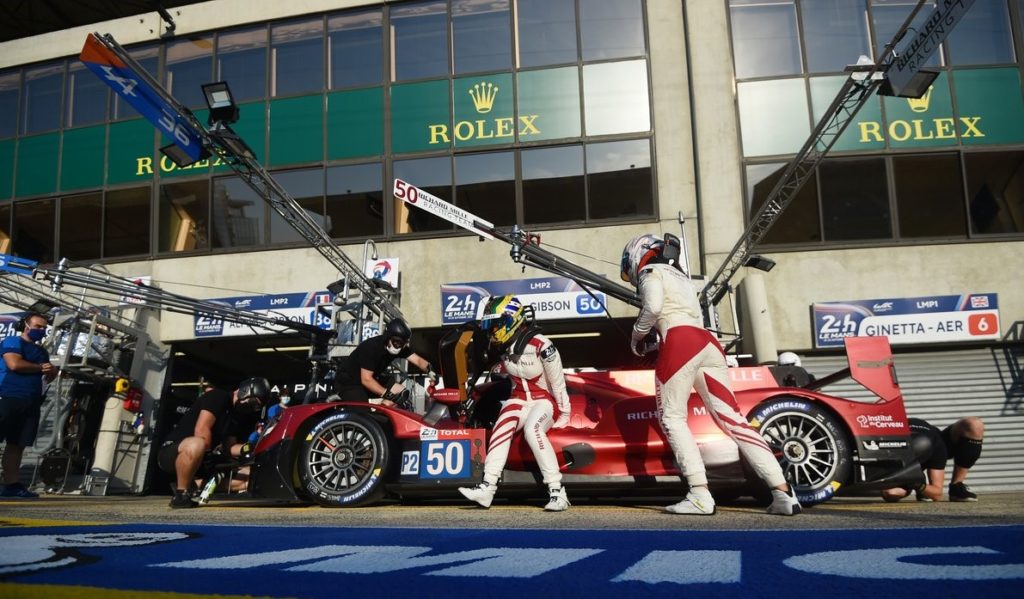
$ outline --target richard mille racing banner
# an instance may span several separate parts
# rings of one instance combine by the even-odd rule
[[[846,336],[887,336],[891,344],[930,343],[999,339],[1000,331],[997,294],[965,294],[956,295],[814,303],[813,308],[815,348],[840,347]]]

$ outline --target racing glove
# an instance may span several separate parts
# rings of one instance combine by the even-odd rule
[[[559,414],[558,418],[554,421],[552,425],[552,429],[561,429],[567,427],[570,421],[570,414],[569,410],[564,410]]]
[[[242,461],[247,461],[251,460],[254,447],[249,441],[241,445],[238,458]]]
[[[400,384],[395,383],[383,393],[382,398],[391,401],[405,390],[404,386]]]

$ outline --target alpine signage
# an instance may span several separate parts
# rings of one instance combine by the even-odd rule
[[[812,308],[814,323],[814,345],[818,348],[843,346],[843,338],[851,336],[887,336],[891,344],[930,343],[998,339],[1000,335],[998,294],[965,294],[956,295],[814,303]]]
[[[80,55],[80,61],[159,130],[169,138],[194,161],[202,158],[202,138],[191,123],[181,115],[145,81],[144,77],[123,60],[95,34],[89,34]]]

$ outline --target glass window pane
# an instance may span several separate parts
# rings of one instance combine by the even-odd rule
[[[333,227],[330,235],[336,238],[349,238],[356,237],[364,239],[384,235],[384,199],[382,181],[382,166],[378,163],[340,166],[327,169],[327,197],[326,204],[327,216]]]
[[[737,84],[737,89],[744,156],[752,156],[796,153],[810,135],[807,99],[803,79],[786,79],[784,80],[749,82]]]
[[[497,153],[461,155],[455,157],[456,194],[456,205],[497,226],[516,224],[516,212],[514,155],[511,151]]]
[[[589,195],[590,219],[620,218],[654,214],[653,184],[649,141],[645,139],[586,145],[586,165]]]
[[[511,33],[509,0],[452,0],[452,21],[454,56],[454,68],[456,74],[489,71],[506,70],[511,68]]]
[[[159,230],[158,252],[181,252],[209,248],[209,180],[203,180],[169,184],[160,186],[158,232]]]
[[[570,63],[577,61],[577,44],[575,6],[574,0],[517,0],[516,7],[518,49],[518,66],[527,67]]]
[[[228,81],[236,103],[256,99],[260,99],[266,97],[267,81],[267,27],[258,28],[219,34],[217,43],[218,81]]]
[[[102,194],[96,193],[60,198],[60,220],[59,251],[61,257],[74,261],[92,261],[101,258],[102,204]]]
[[[582,130],[579,85],[579,71],[577,66],[524,71],[517,74],[518,86],[518,104],[520,120],[528,120],[531,124],[530,128],[520,127],[520,140],[529,141],[579,137]],[[533,126],[539,118],[543,118],[543,126]]]
[[[12,210],[12,204],[7,203],[5,204],[0,204],[0,253],[12,254],[11,241],[12,230],[10,225]]]
[[[899,28],[910,14],[919,0],[873,0],[871,9],[875,35],[874,40],[876,56],[880,56],[886,45],[890,43]],[[935,3],[929,0],[922,8],[916,16],[911,26],[917,31],[921,31],[926,20],[935,10]],[[938,49],[924,66],[939,66],[941,59],[942,49]],[[901,50],[911,43],[914,35],[914,31],[909,31],[896,49]]]
[[[813,73],[842,71],[848,64],[854,64],[860,55],[870,56],[866,0],[803,0],[802,5],[802,24],[807,56],[808,70]]]
[[[822,163],[818,172],[821,184],[821,201],[825,241],[888,239],[892,237],[892,230],[885,162],[881,157],[844,160],[827,160]]]
[[[103,257],[108,258],[150,254],[150,216],[151,212],[150,187],[143,187],[107,192],[105,202],[103,237]]]
[[[767,245],[778,244],[804,244],[821,242],[816,184],[816,177],[812,175],[760,242]],[[747,219],[748,223],[765,202],[784,172],[787,164],[770,164],[748,165],[746,169],[747,193],[750,209]]]
[[[323,23],[321,18],[272,26],[271,43],[273,67],[272,96],[283,96],[320,91],[324,88]]]
[[[1005,0],[982,0],[975,2],[965,14],[947,39],[947,45],[950,55],[950,65],[965,65],[1007,63],[1014,61],[1013,42],[1008,11]]]
[[[585,114],[585,126],[588,135],[599,135],[636,132],[645,132],[650,130],[650,110],[646,63],[643,59],[638,61],[592,64],[583,66]]]
[[[383,54],[382,11],[378,9],[347,13],[330,17],[328,21],[328,30],[330,53],[330,85],[331,89],[380,84],[383,80]]]
[[[736,75],[738,79],[747,78],[797,74],[801,72],[801,64],[795,4],[792,0],[787,1],[769,0],[765,1],[741,0],[731,0],[731,24]]]
[[[190,36],[168,44],[166,51],[166,85],[169,92],[181,103],[190,108],[205,107],[206,103],[200,86],[212,82],[212,58],[213,40],[212,36]]]
[[[583,152],[582,146],[568,146],[525,150],[521,152],[523,209],[526,225],[562,222],[581,222],[586,218]]]
[[[13,228],[12,241],[13,255],[24,258],[44,263],[51,263],[55,261],[55,199],[16,203],[13,207]]]
[[[69,65],[69,70],[67,84],[67,114],[66,127],[75,127],[104,122],[108,116],[108,93],[109,87],[98,77],[79,61],[72,61]]]
[[[894,175],[900,236],[904,238],[931,238],[955,236],[963,237],[967,232],[960,163],[957,155],[951,154],[921,156],[898,156],[893,158]]]
[[[212,248],[232,248],[262,245],[264,240],[266,216],[266,202],[240,178],[232,177],[214,179],[211,216]]]
[[[1024,151],[1009,151],[994,153],[965,153],[967,185],[971,222],[971,232],[977,234],[1000,234],[1024,232]]]
[[[424,159],[395,161],[393,165],[394,177],[405,181],[449,203],[453,203],[452,192],[451,162],[449,157],[425,158]],[[428,231],[451,231],[454,226],[448,222],[425,211],[415,208],[396,198],[395,203],[395,234]]]
[[[426,2],[406,3],[391,8],[392,54],[391,76],[393,81],[397,81],[442,76],[448,74],[448,34],[446,6],[444,1],[431,0]]]
[[[640,0],[618,0],[611,2],[604,0],[579,0],[580,23],[582,54],[584,61],[640,56],[645,55],[645,48],[643,28],[643,13]]]
[[[328,235],[332,234],[332,224],[324,215],[324,170],[319,168],[307,169],[273,173],[273,177],[298,203],[305,211],[308,217],[322,228]],[[269,242],[274,244],[299,242],[305,240],[296,230],[275,211],[271,210],[271,218],[270,223],[271,229]]]
[[[20,72],[15,71],[0,75],[0,139],[12,137],[16,134],[17,126],[19,96],[21,83],[20,78]]]
[[[134,49],[129,51],[129,55],[137,62],[151,75],[159,81],[158,71],[159,63],[159,46],[152,46],[148,47]],[[119,95],[115,93],[114,112],[114,119],[119,120],[136,118],[140,116],[138,112],[129,104],[122,99]]]
[[[22,133],[29,134],[55,130],[61,126],[62,93],[64,76],[64,62],[25,71],[25,100],[23,112]]]

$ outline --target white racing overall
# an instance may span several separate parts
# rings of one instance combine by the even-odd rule
[[[536,334],[526,343],[521,355],[503,354],[498,371],[507,373],[513,384],[511,395],[503,404],[492,433],[484,466],[484,481],[495,486],[506,464],[511,444],[517,432],[525,430],[527,442],[531,448],[543,476],[543,481],[550,488],[559,486],[562,477],[555,453],[546,434],[558,416],[567,421],[570,408],[560,357],[551,341],[541,334]]]
[[[717,425],[736,442],[742,455],[770,488],[786,483],[779,463],[765,442],[740,413],[733,393],[730,388],[724,351],[714,336],[704,328],[696,289],[686,275],[670,265],[656,263],[641,270],[638,289],[643,305],[633,329],[633,343],[645,337],[652,328],[656,328],[661,340],[656,366],[656,397],[661,424],[682,473],[690,487],[707,485],[706,470],[697,445],[687,423],[687,406],[691,391],[695,388]]]

